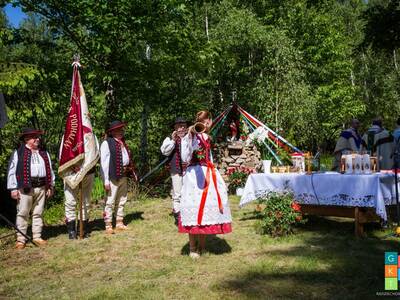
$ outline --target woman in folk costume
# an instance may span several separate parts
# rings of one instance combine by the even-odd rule
[[[188,167],[183,177],[183,184],[181,196],[180,211],[180,218],[178,226],[179,233],[189,233],[190,256],[193,258],[198,258],[200,253],[204,250],[206,234],[223,234],[232,232],[231,223],[232,222],[226,186],[219,172],[214,166],[212,162],[211,149],[211,139],[207,133],[212,124],[212,119],[209,111],[199,111],[196,116],[196,122],[204,124],[205,132],[199,133],[194,130],[195,126],[191,126],[188,134],[182,138],[181,147],[181,155],[183,163],[187,163]]]

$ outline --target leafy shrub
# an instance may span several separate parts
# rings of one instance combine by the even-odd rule
[[[64,203],[64,185],[63,181],[60,177],[56,176],[55,179],[54,195],[50,198],[46,200],[46,207],[51,207],[52,205],[56,205],[60,203]]]
[[[94,180],[92,192],[92,201],[95,201],[93,202],[98,203],[98,201],[104,198],[105,196],[105,191],[103,182],[101,178],[96,176]]]
[[[139,185],[139,189],[141,193],[146,193],[144,198],[148,197],[157,198],[165,198],[170,196],[172,185],[169,168],[167,166],[155,172],[152,175],[145,179],[143,183]]]
[[[65,219],[65,215],[64,202],[60,202],[58,203],[54,203],[43,211],[43,218],[44,222],[46,225],[50,225],[63,224]]]
[[[261,234],[268,234],[274,237],[287,235],[292,233],[295,224],[304,223],[306,221],[301,214],[300,205],[294,201],[293,194],[288,192],[276,193],[278,192],[272,192],[263,197],[258,199],[258,204],[255,213],[260,220],[257,224],[258,230]]]
[[[226,173],[229,179],[229,192],[234,193],[238,187],[244,187],[245,184],[249,175],[255,172],[254,168],[245,167],[241,166],[242,167],[228,168],[228,169]]]

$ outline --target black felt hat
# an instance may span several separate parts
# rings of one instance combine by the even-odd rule
[[[126,122],[122,122],[118,120],[114,120],[116,121],[112,121],[109,125],[106,130],[106,133],[112,132],[111,131],[116,129],[125,127],[127,124]]]
[[[33,128],[23,128],[21,133],[19,135],[19,139],[22,140],[27,136],[39,136],[45,133],[44,132],[44,131]]]
[[[175,125],[179,123],[186,123],[186,125],[189,125],[189,123],[185,118],[181,117],[177,117],[172,125],[173,128],[174,126]]]

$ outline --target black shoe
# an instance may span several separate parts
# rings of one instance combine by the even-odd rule
[[[77,237],[76,228],[75,230],[76,225],[76,221],[75,220],[67,222],[67,227],[69,239],[76,239]]]
[[[179,219],[179,215],[180,215],[178,211],[178,213],[174,212],[173,213],[174,219],[174,223],[178,228]]]

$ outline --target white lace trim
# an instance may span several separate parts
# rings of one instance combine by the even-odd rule
[[[224,206],[222,215],[219,211],[218,207],[205,207],[204,210],[202,221],[201,225],[210,225],[227,223],[231,223],[232,221],[230,207],[228,206]],[[199,209],[198,207],[186,207],[181,209],[182,226],[193,226],[198,225],[197,221]]]

